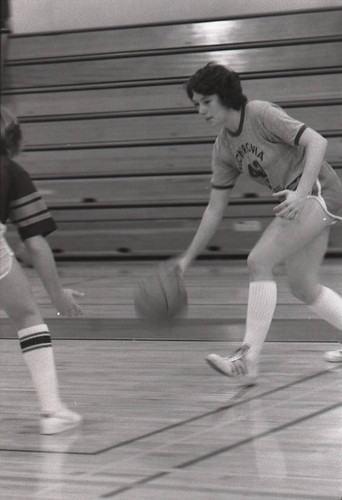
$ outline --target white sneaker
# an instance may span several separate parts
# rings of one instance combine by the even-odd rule
[[[50,414],[42,415],[40,421],[40,433],[46,435],[50,435],[60,433],[67,430],[71,429],[75,427],[81,423],[82,419],[81,415],[76,413],[64,407],[54,414]]]
[[[325,352],[324,358],[326,361],[335,363],[342,362],[342,349],[338,350],[327,351],[326,354]]]
[[[209,365],[218,372],[230,377],[243,376],[243,382],[247,385],[255,385],[257,377],[257,363],[247,358],[247,354],[250,349],[250,345],[244,344],[231,355],[227,357],[222,357],[216,354],[210,354],[206,359]]]

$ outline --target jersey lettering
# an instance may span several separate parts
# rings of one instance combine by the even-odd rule
[[[263,161],[264,154],[263,151],[259,151],[257,146],[248,142],[245,142],[247,143],[241,145],[238,149],[235,157],[238,163],[241,165],[244,157],[247,153],[251,153],[255,156],[261,161]]]

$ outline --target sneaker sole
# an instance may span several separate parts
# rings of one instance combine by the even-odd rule
[[[206,357],[206,361],[210,367],[214,369],[215,371],[228,377],[230,377],[232,376],[228,374],[217,366],[211,359],[207,358]]]
[[[82,419],[75,421],[64,422],[59,428],[51,429],[41,429],[40,432],[41,435],[50,435],[59,434],[63,432],[65,432],[74,428],[78,426],[82,423]]]
[[[234,376],[226,373],[225,371],[221,369],[210,359],[206,358],[206,361],[210,367],[220,374],[222,374],[226,376],[226,377],[233,378],[237,381],[241,381],[243,386],[252,386],[256,385],[257,381],[256,377],[252,377],[247,374],[243,374]]]

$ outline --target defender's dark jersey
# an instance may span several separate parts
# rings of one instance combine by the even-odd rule
[[[1,156],[1,165],[0,182],[1,188],[0,211],[0,220],[3,225],[10,219],[16,225],[20,236],[22,240],[39,235],[45,236],[56,230],[56,225],[44,201],[34,185],[28,173],[18,164],[5,156]]]

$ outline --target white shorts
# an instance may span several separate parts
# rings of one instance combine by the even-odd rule
[[[0,223],[0,279],[4,278],[10,271],[12,267],[13,257],[13,253],[8,244],[6,240],[4,235],[6,231],[6,227]]]
[[[314,185],[312,194],[307,197],[314,198],[319,202],[323,209],[329,216],[333,218],[335,222],[342,221],[342,193],[340,185],[329,185],[322,186],[319,180],[317,179]]]

